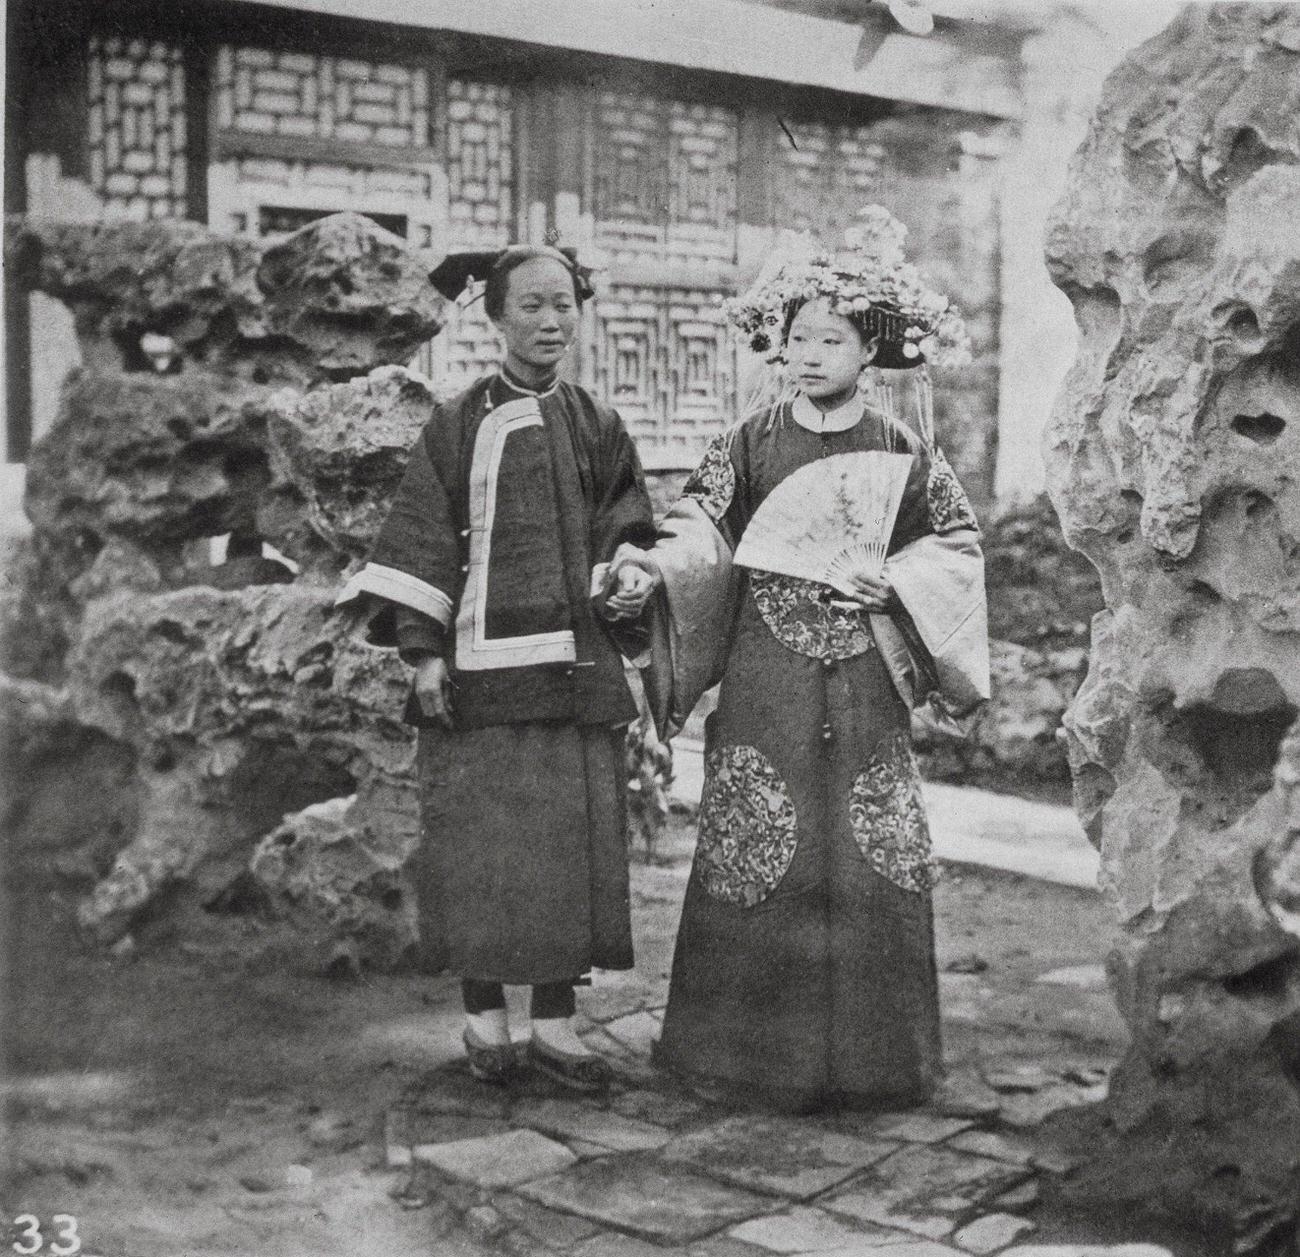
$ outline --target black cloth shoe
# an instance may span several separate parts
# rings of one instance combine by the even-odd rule
[[[481,1081],[495,1085],[508,1085],[515,1073],[518,1065],[513,1044],[495,1046],[480,1042],[467,1027],[462,1035],[470,1072],[473,1077]]]
[[[613,1077],[609,1063],[604,1058],[594,1055],[577,1055],[541,1044],[536,1038],[531,1038],[528,1045],[528,1060],[538,1072],[572,1090],[592,1094],[607,1090]]]

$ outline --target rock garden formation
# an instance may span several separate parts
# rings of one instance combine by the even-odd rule
[[[1074,303],[1081,346],[1047,437],[1050,490],[1069,539],[1099,571],[1107,608],[1094,620],[1089,674],[1066,720],[1077,806],[1101,856],[1118,923],[1110,976],[1133,1043],[1111,1089],[1108,1149],[1078,1192],[1111,1209],[1149,1207],[1193,1222],[1225,1251],[1295,1252],[1300,1196],[1300,749],[1300,232],[1300,11],[1291,5],[1192,6],[1112,74],[1049,234],[1048,256],[1055,280]]]

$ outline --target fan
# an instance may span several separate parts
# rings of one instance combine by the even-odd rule
[[[877,576],[883,569],[884,559],[913,460],[911,454],[865,451],[830,456],[798,468],[777,486],[759,506],[742,537],[733,559],[739,565],[820,582],[849,595],[855,592],[848,580],[849,573],[863,568]]]

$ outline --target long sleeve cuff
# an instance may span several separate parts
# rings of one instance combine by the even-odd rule
[[[444,656],[447,642],[445,631],[441,625],[431,617],[404,605],[398,604],[395,609],[395,634],[399,656],[403,661],[412,666],[431,655]]]

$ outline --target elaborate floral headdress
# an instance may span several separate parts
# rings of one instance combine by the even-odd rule
[[[868,206],[858,213],[859,221],[845,231],[844,249],[832,254],[806,233],[785,233],[749,291],[724,303],[725,315],[748,339],[749,347],[774,366],[785,364],[785,337],[792,313],[807,300],[829,298],[834,311],[854,320],[868,335],[880,338],[874,366],[904,368],[928,363],[939,366],[962,365],[970,360],[969,338],[961,316],[944,295],[929,286],[917,268],[906,260],[902,247],[908,229],[880,205]]]

